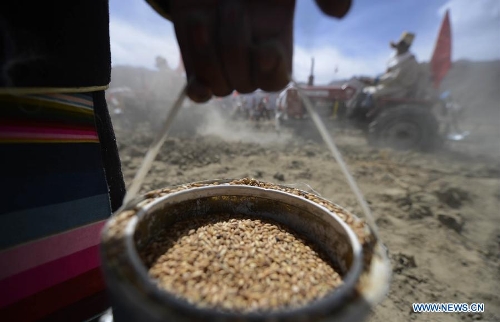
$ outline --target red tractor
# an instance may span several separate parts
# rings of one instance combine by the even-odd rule
[[[382,98],[376,101],[368,108],[362,105],[357,97],[357,88],[347,84],[343,86],[304,87],[303,91],[311,100],[316,110],[324,121],[343,125],[349,124],[363,130],[371,144],[405,150],[409,149],[424,150],[431,150],[436,147],[446,138],[458,140],[467,135],[459,130],[458,124],[461,108],[451,100],[447,93],[438,98],[422,99],[418,97],[400,99]],[[319,139],[319,135],[308,116],[302,101],[296,88],[291,86],[285,90],[278,104],[278,113],[276,119],[278,126],[285,126],[293,128],[298,135],[311,139]]]
[[[363,130],[371,144],[378,146],[406,150],[412,149],[429,151],[437,147],[446,139],[458,141],[462,139],[469,134],[461,131],[459,125],[463,109],[452,100],[448,92],[443,93],[439,97],[425,98],[417,96],[398,99],[390,98],[381,98],[377,100],[368,108],[362,105],[357,97],[357,90],[354,86],[347,84],[343,86],[303,87],[304,92],[311,100],[316,110],[324,121],[343,125],[349,124]],[[276,116],[277,126],[285,126],[293,128],[298,135],[312,139],[319,139],[319,135],[313,125],[306,112],[305,108],[296,88],[290,86],[282,94],[281,98],[278,102],[278,112]]]
[[[450,39],[443,40],[443,30],[449,29],[448,13],[443,23],[431,64],[431,68],[423,66],[414,90],[410,96],[398,99],[386,97],[382,97],[372,102],[368,106],[363,104],[364,96],[359,94],[364,86],[362,79],[352,79],[343,85],[335,86],[313,86],[312,68],[308,86],[301,86],[303,93],[310,98],[317,112],[325,121],[336,120],[341,124],[351,123],[365,132],[370,143],[377,146],[388,147],[403,150],[413,149],[418,150],[431,150],[441,144],[445,139],[456,140],[461,140],[468,134],[461,131],[458,125],[462,110],[457,104],[452,101],[448,92],[438,95],[438,91],[431,88],[432,81],[441,80],[449,68],[450,61],[451,43]],[[314,139],[319,139],[319,135],[313,125],[307,114],[301,98],[296,87],[290,86],[280,94],[278,101],[277,128],[284,126],[292,127],[297,134]],[[449,53],[443,58],[442,52]]]

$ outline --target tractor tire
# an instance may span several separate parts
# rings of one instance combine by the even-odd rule
[[[387,109],[382,112],[369,124],[368,131],[368,142],[373,145],[379,147],[386,147],[398,150],[410,150],[431,151],[435,149],[440,145],[439,124],[432,112],[428,109],[418,106],[400,106]]]

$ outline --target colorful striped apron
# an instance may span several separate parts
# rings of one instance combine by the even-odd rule
[[[0,95],[0,307],[0,315],[3,321],[31,321],[39,319],[103,290],[104,284],[101,276],[98,249],[100,229],[111,213],[108,188],[102,163],[100,145],[95,123],[92,93],[75,94],[23,95]]]

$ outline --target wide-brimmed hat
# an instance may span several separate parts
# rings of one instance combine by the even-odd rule
[[[403,32],[400,38],[397,42],[390,42],[390,46],[394,48],[396,48],[401,44],[403,43],[409,47],[411,46],[415,37],[415,35],[414,33],[406,32],[407,31]]]

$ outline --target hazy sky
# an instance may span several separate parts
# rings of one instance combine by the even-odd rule
[[[325,83],[337,78],[344,78],[356,75],[372,75],[383,71],[388,57],[391,53],[388,43],[392,40],[397,40],[403,31],[410,31],[417,34],[412,49],[419,61],[428,61],[432,53],[440,24],[446,9],[450,8],[453,40],[453,59],[489,60],[500,59],[500,0],[355,0],[350,12],[343,20],[337,20],[324,16],[315,5],[314,0],[297,0],[295,20],[295,38],[294,75],[297,80],[306,80],[309,72],[310,59],[313,55],[316,60],[316,82]],[[142,0],[110,0],[110,26],[112,59],[113,65],[126,64],[153,68],[156,55],[163,55],[173,69],[178,65],[179,51],[172,24],[158,15]],[[338,65],[338,74],[334,73]]]

